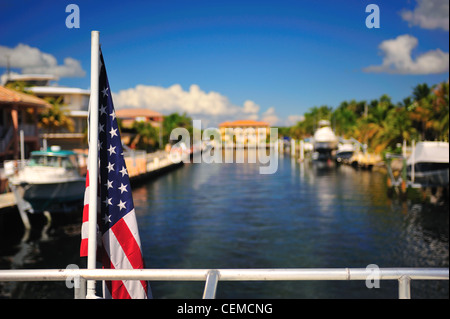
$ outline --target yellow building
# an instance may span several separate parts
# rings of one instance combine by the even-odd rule
[[[250,120],[239,120],[235,121],[229,122],[224,122],[219,125],[222,141],[222,142],[227,143],[235,142],[235,144],[247,146],[255,146],[259,143],[264,143],[269,133],[270,126],[269,123],[265,122]]]

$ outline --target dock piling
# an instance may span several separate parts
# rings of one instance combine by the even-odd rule
[[[19,192],[20,190],[14,185],[10,185],[10,187],[13,192],[14,196],[16,200],[16,204],[19,211],[20,216],[26,231],[28,231],[31,229],[31,225],[27,214],[27,211],[32,211],[32,207],[31,207],[30,203],[29,203],[23,199],[23,197]]]

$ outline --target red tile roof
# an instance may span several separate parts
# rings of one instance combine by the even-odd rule
[[[248,120],[235,120],[237,121],[228,122],[224,122],[220,124],[219,123],[219,127],[268,127],[270,126],[269,123],[260,121]]]
[[[16,104],[26,106],[51,107],[51,106],[48,102],[33,95],[27,94],[10,89],[0,86],[0,105],[5,104]]]
[[[141,108],[135,108],[131,109],[119,109],[115,111],[117,117],[120,118],[126,119],[127,118],[129,119],[139,117],[160,117],[164,116],[160,113],[149,109]]]

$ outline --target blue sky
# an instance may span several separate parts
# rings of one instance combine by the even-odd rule
[[[449,33],[448,28],[448,0],[422,1],[351,0],[347,1],[212,1],[90,1],[82,0],[58,1],[0,0],[0,75],[6,71],[6,55],[14,55],[10,60],[13,72],[53,73],[59,75],[59,85],[89,88],[90,56],[90,30],[98,30],[116,107],[146,107],[168,114],[174,111],[185,112],[212,125],[224,120],[242,118],[266,120],[276,125],[290,125],[311,107],[325,105],[336,107],[344,100],[371,100],[387,93],[395,103],[411,94],[413,87],[420,83],[436,84],[448,80]],[[69,3],[78,4],[80,11],[80,29],[68,29],[64,23],[68,14],[64,11]],[[376,3],[380,10],[380,28],[367,28],[365,22],[367,16],[366,5]]]

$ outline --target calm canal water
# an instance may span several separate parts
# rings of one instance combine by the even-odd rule
[[[149,268],[330,268],[351,267],[364,268],[371,263],[382,267],[449,267],[449,238],[448,207],[435,207],[392,200],[387,195],[385,176],[376,172],[358,171],[346,166],[336,167],[321,167],[311,164],[300,164],[286,157],[279,157],[277,173],[270,175],[259,175],[260,164],[189,164],[134,189],[133,194],[146,265]],[[364,281],[342,282],[338,281],[290,282],[219,282],[216,298],[398,298],[397,281],[381,281],[380,289],[367,289]],[[79,243],[78,224],[64,226],[50,233],[47,239],[38,238],[4,248],[0,252],[0,268],[64,268],[71,263],[85,265],[77,258]],[[23,283],[3,287],[6,296],[30,298],[39,297],[59,298],[63,297],[72,298],[72,292],[64,287],[55,296],[53,285],[64,286],[64,283]],[[201,298],[204,282],[152,282],[151,286],[155,298]],[[412,298],[449,298],[448,281],[412,281]]]

